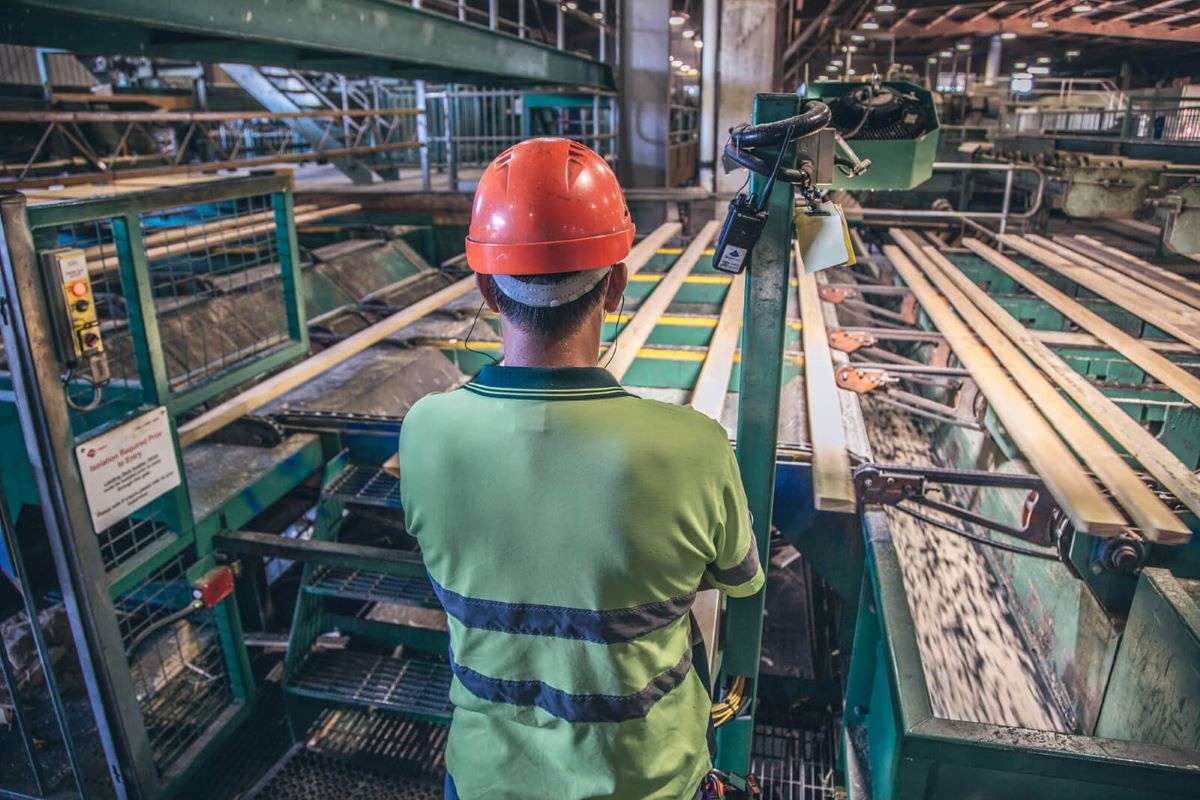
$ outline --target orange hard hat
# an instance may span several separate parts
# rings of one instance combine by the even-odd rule
[[[482,174],[474,198],[470,228],[466,241],[466,257],[475,272],[504,275],[539,275],[604,268],[619,262],[629,254],[636,231],[618,181],[606,162],[590,148],[571,140],[549,137],[526,140],[498,155]]]

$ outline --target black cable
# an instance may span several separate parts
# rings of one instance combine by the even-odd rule
[[[619,334],[623,327],[620,321],[622,316],[625,302],[625,296],[623,293],[617,315],[617,322],[614,328],[614,334],[613,339],[609,346],[609,350],[608,357],[602,368],[607,369],[615,355],[617,342],[619,337]]]
[[[471,338],[486,301],[484,299],[480,304],[464,342],[464,348],[468,351],[485,357],[491,360],[494,365],[499,365],[499,360],[490,354],[480,350],[473,349],[470,345]]]
[[[131,658],[140,646],[152,635],[163,628],[188,616],[203,607],[203,603],[199,600],[195,600],[187,606],[165,617],[158,620],[140,632],[130,643],[127,647],[125,653],[127,659]]]
[[[1058,554],[1014,546],[988,537],[978,535],[949,524],[897,503],[893,507],[917,519],[972,541],[1006,551],[1042,559],[1056,561],[1060,560]]]

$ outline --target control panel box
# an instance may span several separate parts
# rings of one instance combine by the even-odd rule
[[[101,356],[104,351],[96,305],[85,253],[81,249],[64,248],[43,252],[42,256],[50,302],[63,361],[69,366]]]

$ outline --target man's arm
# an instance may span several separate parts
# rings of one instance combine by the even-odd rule
[[[726,444],[727,462],[721,485],[724,518],[714,531],[714,543],[716,547],[716,558],[707,566],[701,588],[714,588],[734,597],[751,596],[761,589],[766,579],[759,561],[758,544],[752,528],[752,521],[738,466],[731,447]]]

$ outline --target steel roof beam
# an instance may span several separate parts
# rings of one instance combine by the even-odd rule
[[[1071,34],[1087,36],[1194,43],[1200,43],[1200,31],[1184,28],[1173,28],[1157,23],[1134,26],[1124,23],[1067,18],[1055,20],[1051,29],[1041,30],[1031,27],[1035,17],[1003,17],[1003,30],[1028,35]],[[935,25],[926,25],[918,23],[906,23],[895,26],[890,31],[898,38],[926,38],[942,36],[952,37],[983,33],[995,33],[1000,29],[1001,19],[984,19],[976,21],[957,22],[952,20]]]
[[[353,73],[369,65],[377,76],[463,81],[483,85],[553,85],[615,88],[610,66],[585,57],[389,0],[324,0],[319,4],[297,4],[266,0],[206,0],[202,2],[164,2],[160,0],[74,0],[67,9],[57,0],[15,0],[6,3],[0,24],[0,40],[38,46],[59,47],[77,52],[118,52],[130,55],[182,57],[211,62],[226,61],[310,69],[314,59],[334,71]]]

